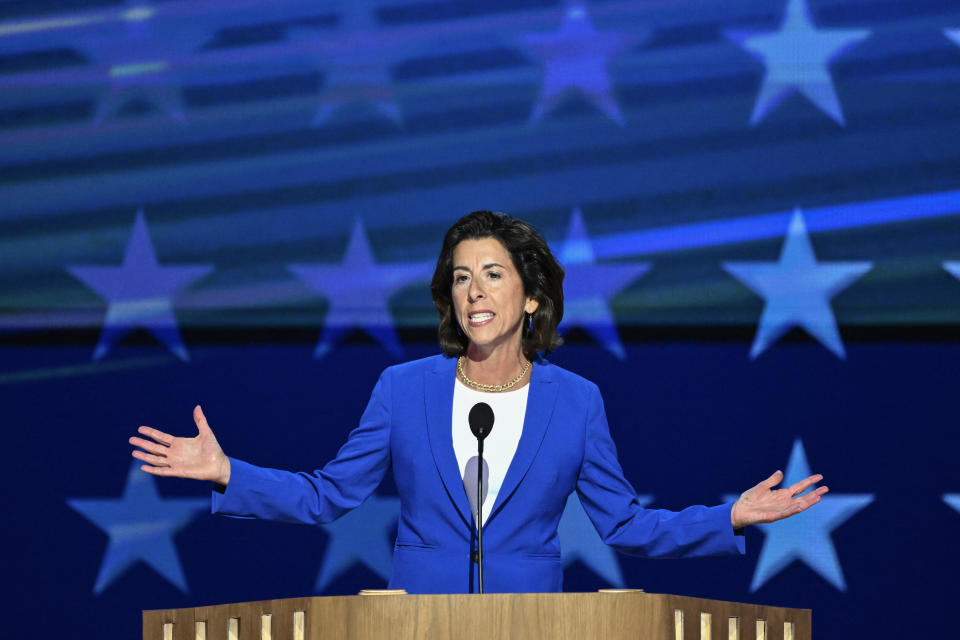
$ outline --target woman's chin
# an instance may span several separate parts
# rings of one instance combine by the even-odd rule
[[[512,346],[516,349],[520,349],[521,343],[521,338],[519,333],[513,336],[493,335],[485,334],[485,332],[467,332],[466,335],[469,341],[469,349],[478,350],[482,352],[488,353],[496,349]]]

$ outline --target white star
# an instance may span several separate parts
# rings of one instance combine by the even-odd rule
[[[315,591],[320,593],[340,574],[355,563],[364,564],[387,582],[391,575],[393,542],[392,536],[399,513],[399,498],[372,495],[362,504],[331,523],[322,526],[329,538],[315,585]]]
[[[187,584],[172,537],[200,513],[209,510],[209,498],[161,498],[158,494],[152,477],[139,469],[141,462],[133,461],[128,472],[125,489],[122,498],[85,499],[67,499],[68,505],[104,531],[109,537],[109,543],[103,557],[93,592],[97,595],[140,559],[185,593],[188,589]]]
[[[322,358],[352,328],[361,327],[399,360],[402,355],[402,349],[394,329],[389,307],[389,294],[416,280],[429,278],[433,266],[428,262],[376,264],[361,220],[356,220],[344,258],[340,265],[311,264],[289,264],[288,269],[329,301],[329,308],[321,337],[315,351],[315,358]]]
[[[840,125],[844,125],[844,118],[828,67],[852,46],[870,35],[870,31],[862,29],[817,29],[813,23],[805,0],[788,0],[780,29],[772,32],[729,30],[724,33],[743,48],[762,61],[766,67],[763,81],[750,120],[751,125],[756,125],[792,93],[799,92]]]
[[[837,356],[844,359],[845,353],[829,300],[872,268],[872,262],[817,262],[802,215],[798,209],[792,216],[787,236],[778,262],[723,262],[724,269],[766,300],[750,355],[754,359],[793,327],[801,327]]]
[[[751,592],[756,590],[795,560],[801,561],[839,590],[846,591],[846,584],[830,533],[874,500],[873,494],[838,494],[831,492],[823,497],[819,503],[804,512],[774,523],[756,525],[765,537],[750,588]],[[789,486],[811,475],[805,452],[801,440],[797,439],[794,444],[781,486]],[[737,495],[724,496],[725,501],[737,500]]]
[[[571,92],[579,92],[609,117],[618,123],[623,124],[623,118],[613,92],[607,68],[611,60],[615,55],[645,39],[647,34],[643,33],[602,32],[595,29],[584,4],[580,2],[572,2],[564,8],[563,19],[557,32],[528,34],[520,38],[521,46],[541,61],[546,66],[540,94],[531,116],[531,121],[537,121],[554,108]]]
[[[596,264],[594,251],[578,206],[572,213],[566,239],[557,254],[566,272],[564,280],[564,317],[560,326],[561,332],[577,327],[582,328],[618,358],[623,360],[626,354],[619,337],[614,317],[610,307],[610,300],[634,281],[644,275],[650,268],[649,263],[626,263]]]
[[[586,513],[575,491],[569,496],[558,527],[558,533],[560,540],[563,566],[567,567],[577,561],[581,562],[614,587],[621,588],[625,586],[622,571],[616,553],[613,548],[603,542]],[[637,495],[637,501],[642,508],[653,500],[651,495]]]
[[[141,327],[147,330],[184,361],[190,359],[181,338],[173,310],[173,299],[176,293],[213,269],[213,265],[193,264],[160,267],[156,257],[143,211],[139,210],[121,267],[83,265],[66,267],[69,272],[96,292],[109,303],[100,338],[93,357],[96,361],[104,356],[115,342],[134,328]]]

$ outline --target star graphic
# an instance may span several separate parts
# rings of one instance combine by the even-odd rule
[[[119,21],[111,21],[87,31],[77,44],[79,49],[98,62],[107,83],[106,91],[95,112],[94,121],[99,124],[136,99],[156,107],[181,124],[186,120],[183,109],[178,74],[182,58],[194,51],[209,37],[208,30],[197,23],[187,23],[181,20],[163,19],[158,15],[159,9],[148,1],[128,1]]]
[[[724,269],[766,300],[750,356],[754,359],[793,327],[802,327],[839,358],[845,358],[845,353],[829,300],[872,268],[872,262],[817,262],[800,209],[793,214],[778,262],[723,262]]]
[[[943,267],[956,278],[960,279],[960,261],[954,262],[947,261],[943,263]]]
[[[956,44],[960,47],[960,29],[944,29],[943,31],[944,35],[950,39]]]
[[[558,529],[562,553],[562,563],[565,568],[576,561],[580,561],[615,588],[623,588],[625,584],[616,552],[601,539],[585,511],[575,491],[568,497],[565,509],[561,517]],[[651,495],[637,495],[637,501],[642,508],[653,500]]]
[[[755,591],[795,560],[800,560],[840,591],[846,591],[846,586],[841,567],[830,533],[874,500],[873,494],[838,494],[831,492],[822,498],[820,502],[806,511],[786,519],[773,523],[755,525],[763,532],[765,538],[749,591]],[[802,442],[799,438],[794,442],[781,487],[787,487],[811,475],[810,469]],[[726,495],[724,501],[735,501],[740,496]]]
[[[520,37],[520,46],[545,66],[544,75],[539,97],[531,115],[531,121],[538,121],[554,108],[572,92],[579,92],[611,119],[622,125],[624,117],[614,96],[607,68],[615,55],[634,46],[647,38],[648,33],[636,33],[597,31],[594,27],[585,5],[581,2],[573,1],[565,6],[561,23],[556,33],[532,33]]]
[[[133,461],[128,472],[125,489],[121,498],[100,498],[66,499],[68,505],[102,530],[109,536],[109,542],[103,557],[93,590],[93,594],[99,594],[140,559],[183,592],[189,591],[173,539],[174,535],[202,512],[209,510],[209,498],[161,498],[158,494],[152,477],[139,469],[141,462]]]
[[[135,224],[127,246],[122,266],[118,267],[84,265],[67,267],[68,271],[108,302],[107,313],[93,359],[98,360],[105,356],[113,344],[132,329],[139,327],[146,329],[182,360],[190,360],[181,338],[172,306],[173,297],[176,293],[212,270],[214,266],[206,264],[183,264],[176,266],[159,266],[142,209],[137,214]]]
[[[343,262],[339,265],[313,264],[289,264],[288,269],[329,301],[329,309],[321,337],[315,351],[315,358],[323,358],[352,327],[361,327],[395,357],[402,358],[402,349],[394,329],[388,303],[390,294],[414,281],[427,278],[432,272],[432,266],[429,262],[376,264],[362,223],[359,219],[355,222]]]
[[[315,585],[315,592],[320,593],[340,574],[357,562],[365,565],[385,580],[389,580],[392,566],[393,532],[399,513],[399,498],[373,495],[358,507],[350,511],[332,523],[322,526],[329,538]]]
[[[943,497],[944,502],[948,504],[952,508],[960,514],[960,494],[944,494]]]
[[[560,328],[562,332],[577,327],[582,328],[618,358],[622,360],[626,357],[609,304],[609,300],[651,269],[649,263],[609,264],[596,264],[594,250],[586,229],[580,208],[573,209],[565,241],[557,254],[566,272],[564,283],[564,318]]]
[[[828,67],[848,50],[870,35],[871,31],[863,29],[818,29],[814,26],[806,0],[788,0],[779,31],[758,31],[726,30],[725,35],[765,64],[765,74],[749,124],[756,125],[793,93],[797,91],[840,125],[846,124]]]
[[[365,1],[353,0],[343,4],[340,35],[332,37],[319,36],[314,30],[292,30],[286,35],[289,41],[295,43],[308,55],[315,59],[324,76],[324,84],[318,107],[313,120],[313,126],[321,126],[335,112],[344,106],[356,103],[369,103],[400,127],[403,123],[400,108],[395,96],[390,69],[391,62],[397,55],[404,37],[390,36],[378,32],[374,18],[374,9]]]

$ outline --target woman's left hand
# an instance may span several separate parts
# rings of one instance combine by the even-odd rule
[[[801,512],[820,501],[822,495],[828,492],[828,487],[822,486],[804,495],[800,495],[810,487],[822,480],[823,476],[818,474],[809,477],[786,488],[772,489],[783,480],[783,473],[777,470],[773,475],[742,494],[734,504],[731,513],[731,519],[734,529],[739,529],[752,524],[775,522]]]

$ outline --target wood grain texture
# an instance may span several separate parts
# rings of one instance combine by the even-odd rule
[[[148,611],[143,612],[143,640],[163,640],[163,624],[168,623],[173,623],[173,640],[194,640],[195,635],[194,614],[194,609],[189,608],[185,609],[175,609]]]
[[[460,640],[487,640],[492,637],[505,640],[581,640],[588,637],[604,640],[668,640],[676,638],[675,610],[683,611],[683,637],[687,640],[701,639],[701,614],[710,614],[710,638],[729,638],[729,618],[738,618],[741,640],[756,640],[756,619],[767,620],[766,640],[783,640],[784,621],[794,622],[794,640],[811,640],[811,611],[638,592],[617,593],[404,595],[373,597],[347,596],[299,598],[144,612],[143,640],[162,640],[162,623],[175,622],[174,640],[193,640],[195,620],[207,620],[207,640],[227,640],[227,622],[230,617],[240,619],[238,640],[260,640],[262,615],[271,614],[272,640],[294,640],[294,612],[305,611],[305,640],[442,640],[448,638]]]

